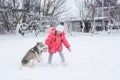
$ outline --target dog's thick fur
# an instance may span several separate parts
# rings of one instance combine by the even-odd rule
[[[29,50],[23,58],[21,62],[22,64],[22,66],[31,67],[32,67],[34,63],[33,64],[34,61],[39,62],[40,62],[42,52],[44,51],[45,47],[45,45],[41,42],[37,42],[37,43],[34,47]]]

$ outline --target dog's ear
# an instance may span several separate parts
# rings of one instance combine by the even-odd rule
[[[35,42],[38,44],[39,44],[39,42]]]
[[[36,46],[40,45],[40,43],[38,42],[36,42]]]
[[[40,44],[42,42],[37,42],[37,44]]]

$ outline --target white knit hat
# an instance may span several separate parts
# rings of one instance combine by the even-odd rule
[[[63,32],[64,30],[64,26],[60,25],[59,24],[56,28],[57,31]]]

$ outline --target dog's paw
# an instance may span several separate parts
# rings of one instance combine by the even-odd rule
[[[33,68],[35,67],[35,66],[34,62],[33,64],[28,67]]]

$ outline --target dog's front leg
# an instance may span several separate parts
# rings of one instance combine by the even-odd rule
[[[41,54],[37,55],[36,61],[39,62],[41,61]]]
[[[35,60],[31,59],[28,64],[28,67],[34,67],[35,66],[34,61]]]

